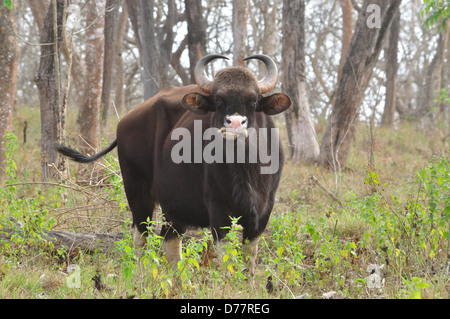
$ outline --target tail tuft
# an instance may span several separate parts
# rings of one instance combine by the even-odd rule
[[[68,157],[74,161],[80,163],[89,163],[94,161],[98,159],[108,153],[117,146],[117,141],[116,139],[109,147],[102,151],[92,156],[86,156],[75,150],[67,146],[63,145],[57,144],[54,146],[57,151],[61,154],[67,157]]]

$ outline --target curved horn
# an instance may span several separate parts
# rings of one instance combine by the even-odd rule
[[[207,76],[206,71],[206,67],[208,63],[215,59],[219,58],[228,59],[228,57],[222,55],[216,54],[213,54],[205,56],[198,61],[194,70],[194,74],[195,80],[199,88],[206,93],[210,94],[211,93],[213,81]]]
[[[278,72],[277,67],[274,61],[269,57],[265,55],[254,55],[247,57],[243,60],[246,61],[252,59],[257,59],[262,61],[266,65],[267,71],[267,72],[264,78],[258,82],[258,85],[261,91],[261,94],[267,93],[273,89],[276,83],[278,75]]]

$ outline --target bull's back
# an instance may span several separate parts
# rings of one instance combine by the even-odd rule
[[[197,85],[180,88],[172,88],[164,90],[135,108],[126,115],[119,123],[117,131],[118,154],[125,186],[127,190],[127,183],[142,183],[147,186],[151,185],[151,196],[160,203],[164,211],[168,213],[176,211],[178,207],[191,207],[193,215],[204,210],[198,195],[201,191],[199,184],[201,179],[198,175],[199,164],[194,165],[184,164],[175,164],[171,158],[171,143],[177,143],[171,140],[171,132],[178,127],[187,127],[193,120],[194,114],[188,111],[180,104],[184,95],[198,90]],[[180,189],[181,185],[188,186]],[[191,202],[194,198],[198,202]],[[187,212],[187,216],[191,215]]]
[[[169,134],[173,127],[186,111],[181,104],[181,100],[184,95],[195,90],[197,86],[190,86],[186,87],[165,89],[132,110],[124,116],[118,124],[117,133],[118,152],[121,165],[132,166],[137,170],[141,170],[136,174],[141,174],[146,172],[154,161],[154,157],[160,150],[165,139]]]

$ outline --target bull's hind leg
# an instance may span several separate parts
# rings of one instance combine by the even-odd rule
[[[128,203],[131,210],[133,219],[132,226],[132,233],[136,255],[140,258],[142,255],[142,250],[146,243],[147,227],[146,220],[152,220],[155,203],[151,193],[151,186],[150,179],[138,178],[134,175],[130,176],[125,169],[122,169],[123,181]]]
[[[142,250],[146,243],[146,238],[145,233],[140,232],[138,228],[135,226],[133,226],[131,231],[134,244],[135,251],[137,255],[139,258],[142,257]]]
[[[149,202],[146,204],[142,205],[141,209],[137,210],[130,209],[132,210],[133,219],[132,234],[135,251],[138,258],[141,258],[143,254],[143,248],[147,242],[147,238],[148,232],[147,227],[152,227],[146,223],[147,219],[152,220],[153,212],[155,205],[153,201]],[[146,202],[149,200],[143,200]],[[131,208],[131,203],[129,207]]]

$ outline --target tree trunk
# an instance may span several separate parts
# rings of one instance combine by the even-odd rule
[[[156,35],[154,27],[155,23],[153,15],[154,5],[154,0],[140,0],[141,20],[141,35],[142,53],[143,75],[144,99],[145,101],[159,92],[159,61],[160,57]]]
[[[185,0],[185,5],[186,17],[188,29],[188,45],[190,65],[190,73],[191,83],[195,85],[194,70],[196,65],[198,61],[206,52],[206,24],[202,15],[202,9],[201,0]]]
[[[435,114],[431,111],[435,104],[434,100],[441,95],[439,91],[438,93],[437,86],[438,80],[440,76],[440,68],[441,62],[445,57],[445,48],[446,30],[442,29],[439,34],[436,52],[426,71],[425,80],[422,89],[418,93],[418,107],[412,116],[412,119],[419,120],[430,129],[436,124],[433,118]]]
[[[42,181],[47,181],[48,179],[57,177],[47,164],[55,163],[59,170],[65,171],[65,158],[57,153],[54,148],[54,143],[64,143],[64,129],[65,121],[61,105],[60,58],[61,46],[63,41],[62,34],[62,30],[64,14],[64,0],[50,1],[50,3],[41,34],[41,54],[38,74],[35,80],[38,88],[39,93],[41,120],[41,136],[42,140],[41,153]]]
[[[444,149],[448,149],[447,144],[447,140],[445,135],[444,130],[449,129],[442,120],[445,116],[444,115],[444,102],[441,96],[443,72],[443,69],[445,62],[446,51],[448,50],[448,46],[450,39],[450,20],[446,20],[446,27],[443,31],[444,43],[442,48],[443,52],[442,53],[442,57],[439,64],[438,73],[438,77],[436,87],[437,85],[437,101],[436,105],[437,119],[437,127],[439,134],[440,138],[444,145]]]
[[[305,0],[297,1],[283,0],[283,29],[282,52],[283,69],[282,90],[289,95],[292,101],[292,106],[285,114],[286,123],[290,147],[291,160],[294,162],[311,162],[316,161],[319,154],[319,146],[316,138],[314,126],[310,116],[310,110],[306,91],[305,32]]]
[[[372,74],[373,69],[377,61],[389,28],[402,0],[365,0],[357,21],[355,31],[351,42],[349,54],[344,65],[342,76],[337,89],[336,97],[321,145],[321,150],[319,161],[324,167],[330,167],[337,171],[344,167],[350,151],[360,107],[364,97],[364,93]]]
[[[102,115],[102,124],[106,126],[110,105],[111,97],[112,77],[114,64],[116,53],[116,26],[120,1],[121,0],[106,0],[104,24],[104,47],[103,70],[103,77],[101,101]]]
[[[174,0],[168,0],[167,3],[168,8],[167,12],[166,19],[162,34],[159,35],[163,38],[162,42],[160,46],[160,62],[159,79],[160,77],[159,88],[161,89],[166,88],[170,86],[169,69],[171,63],[172,53],[172,48],[174,40],[175,35],[173,31],[173,28],[176,23],[176,5]]]
[[[81,100],[84,89],[85,84],[84,79],[86,71],[86,67],[82,58],[81,54],[79,50],[73,43],[71,38],[72,36],[71,34],[66,37],[63,41],[62,47],[61,49],[66,61],[72,58],[72,62],[71,75],[73,80],[73,84],[76,91],[74,96],[78,99],[72,103],[79,104],[79,100]],[[39,29],[39,33],[42,34],[44,24],[44,20],[46,16],[47,8],[49,7],[50,1],[48,0],[33,0],[28,2],[33,15],[34,20]],[[68,56],[71,55],[71,58]],[[69,49],[69,45],[71,46]]]
[[[141,37],[139,33],[139,22],[140,0],[125,0],[125,2],[128,14],[134,34],[135,40],[137,42],[137,46],[140,54],[140,56],[142,56],[142,52]]]
[[[50,1],[51,0],[30,0],[32,1],[28,1],[29,6],[32,12],[34,20],[38,28],[40,34],[41,34],[44,26],[44,21],[46,17],[46,13],[49,7]]]
[[[381,124],[385,127],[392,127],[394,120],[394,112],[396,108],[395,104],[396,100],[396,94],[398,62],[397,55],[399,38],[400,26],[400,11],[398,11],[393,20],[390,28],[388,48],[386,54],[386,75],[387,79],[386,84],[386,94],[384,111],[382,117]]]
[[[353,6],[351,0],[339,0],[342,9],[343,17],[343,25],[342,44],[341,55],[340,59],[338,72],[337,83],[339,83],[341,78],[343,67],[349,51],[351,41],[353,34]]]
[[[171,64],[177,74],[180,78],[183,86],[189,85],[191,83],[189,74],[186,71],[181,64],[180,60],[183,52],[184,51],[188,41],[188,36],[186,36],[180,44],[178,48],[172,55],[171,60]]]
[[[82,139],[80,146],[81,151],[85,154],[94,154],[100,148],[100,109],[103,73],[104,34],[104,24],[105,0],[100,1],[89,1],[86,5],[87,9],[86,22],[86,55],[85,60],[87,68],[84,98],[81,110],[80,119],[80,131]]]
[[[253,31],[251,35],[254,44],[253,49],[254,53],[260,52],[273,58],[276,54],[277,45],[280,41],[279,32],[277,23],[278,9],[282,0],[252,0],[249,4],[249,18]],[[263,76],[266,70],[264,64],[260,63],[258,65],[258,75]],[[259,11],[259,15],[255,14],[255,10]],[[264,26],[262,29],[262,21]]]
[[[277,25],[277,6],[280,2],[280,0],[276,0],[271,8],[270,7],[271,0],[266,0],[266,3],[264,3],[266,11],[265,10],[264,25],[264,35],[262,41],[262,52],[270,56],[274,56],[279,38],[278,36],[279,32]]]
[[[247,23],[248,9],[248,0],[234,0],[233,3],[232,21],[233,41],[233,65],[237,66],[238,65],[245,66],[245,61],[242,60],[246,57]]]
[[[3,138],[7,130],[11,129],[14,104],[16,92],[16,84],[20,51],[17,43],[16,36],[15,9],[11,10],[0,4],[0,91],[0,181],[2,180],[5,174],[4,163],[5,157],[4,150],[5,142]]]
[[[122,56],[123,48],[124,48],[123,44],[125,33],[127,29],[128,13],[127,6],[123,5],[122,7],[122,11],[120,15],[117,27],[117,38],[115,51],[117,55],[115,59],[115,77],[114,75],[115,83],[115,105],[117,109],[121,113],[123,113],[125,109],[124,81],[124,77],[125,69],[124,62]]]

